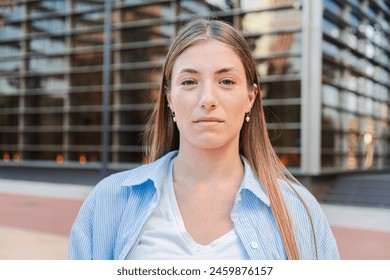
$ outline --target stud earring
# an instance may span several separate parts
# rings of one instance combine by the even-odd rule
[[[167,107],[171,110],[172,119],[175,124],[176,122],[175,113],[174,112],[168,103]]]
[[[174,123],[176,123],[176,119],[175,114],[172,110],[172,118]]]

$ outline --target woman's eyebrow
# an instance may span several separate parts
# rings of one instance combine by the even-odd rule
[[[215,74],[222,74],[228,72],[235,71],[239,71],[237,68],[233,67],[225,67],[227,68],[222,68],[216,71],[215,70]]]
[[[191,68],[185,68],[181,69],[179,73],[186,73],[196,74],[200,73],[196,70]]]
[[[236,71],[240,71],[237,68],[233,67],[225,67],[220,69],[216,71],[215,70],[215,74],[222,74],[227,72]],[[199,71],[196,70],[192,68],[184,68],[180,70],[179,73],[186,73],[195,74],[199,74]]]

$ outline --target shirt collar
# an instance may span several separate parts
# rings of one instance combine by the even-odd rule
[[[152,163],[143,165],[137,168],[130,170],[126,179],[122,182],[121,187],[130,187],[140,185],[150,180],[154,183],[153,185],[159,194],[166,177],[168,169],[170,163],[177,155],[179,151],[171,151],[159,159]],[[247,190],[252,193],[268,206],[270,206],[270,201],[268,196],[265,191],[263,186],[253,172],[247,160],[242,156],[242,160],[244,164],[244,177],[240,187],[240,192],[243,190]]]
[[[130,170],[125,180],[121,184],[122,187],[131,187],[135,186],[140,185],[148,181],[153,181],[153,185],[158,192],[159,193],[166,177],[168,168],[170,163],[172,159],[176,157],[179,151],[172,151],[155,161],[151,163],[143,165],[137,168]]]
[[[244,177],[240,188],[240,192],[244,190],[248,190],[252,193],[264,203],[268,206],[270,206],[270,200],[263,186],[257,177],[253,172],[247,160],[242,155],[242,160],[244,164],[245,171],[244,172]]]

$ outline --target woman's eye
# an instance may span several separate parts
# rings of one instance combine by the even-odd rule
[[[191,86],[196,84],[196,82],[192,80],[186,80],[182,82],[181,85],[187,86]]]
[[[235,84],[233,80],[227,79],[223,80],[220,82],[222,85],[231,85]]]

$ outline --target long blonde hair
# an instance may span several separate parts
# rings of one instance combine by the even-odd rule
[[[170,89],[172,69],[176,60],[184,50],[202,40],[210,38],[226,44],[239,56],[244,66],[248,87],[253,88],[254,83],[260,89],[257,71],[249,46],[241,33],[228,24],[217,20],[196,19],[188,23],[180,30],[167,55],[163,68],[163,75],[155,108],[151,116],[145,136],[147,161],[151,162],[161,157],[168,152],[179,148],[179,132],[172,119],[166,96]],[[244,123],[240,133],[240,152],[248,161],[252,169],[264,187],[270,199],[271,207],[282,237],[288,259],[299,259],[298,251],[291,219],[279,188],[278,178],[290,182],[299,183],[282,164],[276,154],[269,139],[263,108],[261,96],[257,96],[252,107],[250,122]],[[307,211],[306,205],[290,183],[290,185],[304,204]]]

